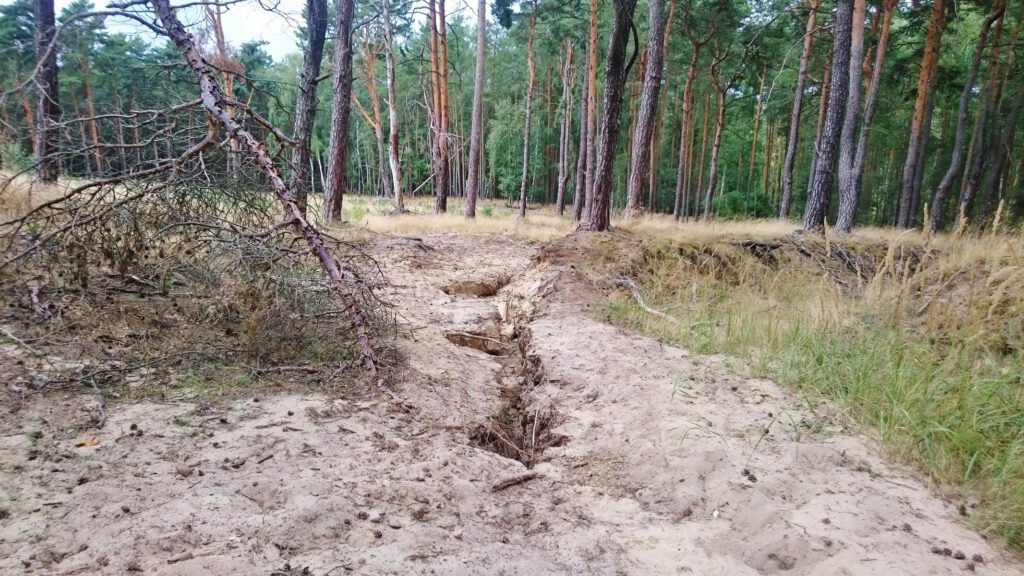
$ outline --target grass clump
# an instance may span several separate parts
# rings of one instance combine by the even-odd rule
[[[655,235],[630,248],[618,271],[591,269],[599,274],[626,274],[636,281],[649,305],[679,319],[679,324],[643,312],[625,291],[616,292],[599,312],[609,320],[700,353],[725,353],[744,358],[755,372],[797,389],[813,403],[825,400],[838,402],[852,418],[873,430],[889,452],[925,472],[938,490],[978,502],[971,519],[982,531],[997,534],[1017,549],[1024,548],[1024,254],[1020,235],[932,240],[924,243],[895,238],[837,242],[790,236],[754,241],[719,238],[682,242]]]

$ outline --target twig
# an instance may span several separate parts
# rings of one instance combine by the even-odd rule
[[[517,485],[525,483],[538,477],[538,473],[534,471],[530,471],[525,473],[502,480],[492,485],[491,490],[492,493],[496,493]]]
[[[97,396],[98,408],[100,413],[100,417],[96,425],[96,429],[102,429],[105,425],[107,418],[105,407],[102,394],[95,382],[95,378],[90,378],[89,381]]]

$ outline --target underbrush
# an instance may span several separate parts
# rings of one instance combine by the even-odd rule
[[[93,390],[102,397],[210,399],[265,387],[297,383],[335,388],[352,386],[363,377],[358,367],[359,348],[346,311],[310,252],[280,219],[269,195],[182,184],[162,190],[150,190],[129,204],[119,202],[145,183],[102,188],[63,201],[59,209],[32,211],[32,204],[16,204],[18,189],[8,187],[4,203],[16,216],[0,229],[0,302],[4,307],[0,321],[1,375],[21,395],[57,389]],[[357,300],[387,356],[395,325],[389,307],[374,296],[383,281],[383,273],[356,242],[326,238],[329,249],[345,269]]]
[[[647,305],[672,317],[660,318],[643,310],[628,292],[616,291],[599,313],[607,319],[701,354],[722,352],[745,359],[756,373],[796,388],[812,406],[824,400],[838,402],[853,419],[872,429],[889,452],[925,472],[938,492],[962,499],[962,509],[982,531],[999,535],[1017,549],[1024,548],[1024,258],[1019,234],[957,239],[865,239],[837,242],[793,235],[752,240],[739,237],[684,241],[621,234],[570,239],[589,273],[606,282],[624,274],[634,279]]]

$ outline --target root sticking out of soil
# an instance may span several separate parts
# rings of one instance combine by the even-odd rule
[[[515,365],[507,364],[502,372],[507,376],[498,375],[500,380],[514,384],[502,386],[501,391],[502,404],[498,411],[484,422],[474,427],[470,434],[470,440],[477,446],[507,458],[519,461],[529,468],[541,461],[542,453],[548,448],[565,444],[570,438],[552,431],[558,425],[558,413],[551,408],[530,406],[529,393],[544,380],[543,364],[538,357],[527,354],[528,333],[519,332],[516,350],[517,361]]]
[[[518,461],[531,468],[540,461],[543,452],[546,448],[563,445],[568,441],[568,437],[552,432],[553,427],[557,424],[557,415],[554,410],[531,409],[526,404],[523,389],[518,387],[508,387],[501,390],[504,402],[498,413],[476,427],[470,434],[470,439],[475,445],[504,457]]]
[[[502,340],[483,333],[479,333],[456,331],[445,333],[445,337],[451,342],[459,346],[466,347],[482,351],[488,354],[498,356],[504,355],[505,351],[505,345]]]
[[[451,296],[471,296],[480,298],[491,297],[497,295],[498,291],[509,283],[510,278],[506,277],[500,277],[488,280],[461,280],[452,282],[442,287],[442,291]]]

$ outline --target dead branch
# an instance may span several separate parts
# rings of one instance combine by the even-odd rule
[[[510,477],[502,480],[492,485],[491,490],[492,493],[496,493],[511,487],[525,483],[538,477],[538,473],[534,471],[530,471],[525,473]]]
[[[220,125],[229,136],[240,145],[267,177],[288,218],[294,223],[296,230],[306,241],[330,279],[332,288],[342,301],[358,337],[364,366],[372,373],[377,373],[377,359],[370,339],[368,322],[349,284],[352,274],[333,257],[316,227],[307,222],[295,201],[295,195],[285,184],[265,147],[258,141],[227,112],[226,107],[231,105],[210,71],[192,36],[178,19],[168,0],[151,0],[157,17],[165,32],[185,58],[199,84],[200,94],[205,109]]]

